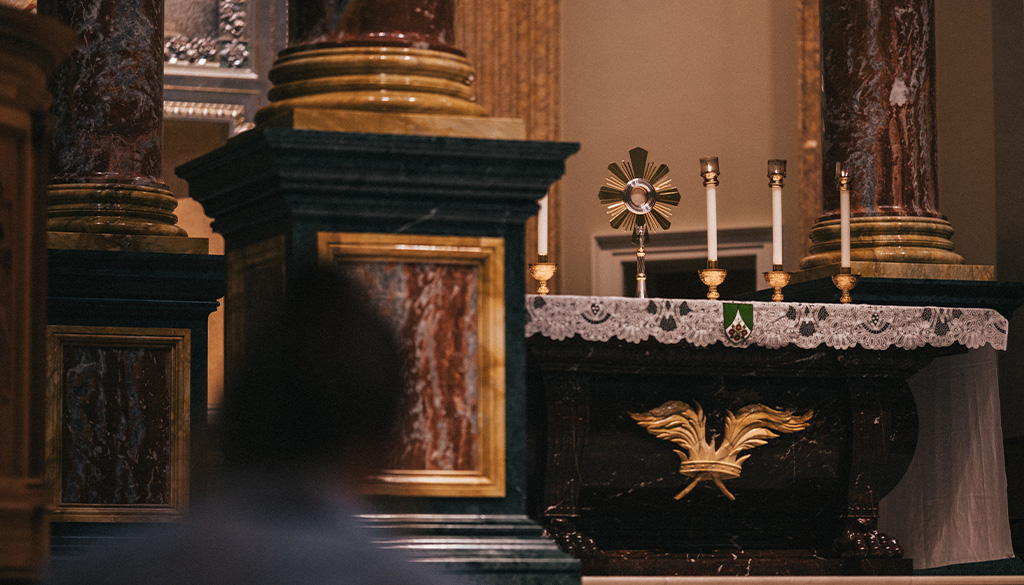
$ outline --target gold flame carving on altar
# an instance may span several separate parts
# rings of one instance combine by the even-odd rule
[[[643,413],[627,413],[640,425],[657,438],[671,441],[685,450],[675,450],[681,460],[680,473],[693,479],[685,489],[675,496],[677,500],[683,498],[701,482],[711,480],[730,501],[736,498],[725,486],[723,480],[739,478],[742,464],[751,454],[740,455],[740,453],[766,444],[769,439],[777,438],[779,433],[793,433],[806,429],[813,414],[813,409],[797,416],[793,411],[777,410],[761,404],[753,404],[742,407],[735,415],[727,409],[723,440],[716,450],[714,440],[708,442],[706,436],[706,418],[700,405],[694,401],[695,408],[683,401],[668,401],[658,407]]]

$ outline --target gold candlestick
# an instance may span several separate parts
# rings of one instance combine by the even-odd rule
[[[537,294],[544,295],[548,294],[550,291],[546,283],[553,277],[557,270],[556,264],[548,261],[548,254],[538,255],[538,262],[529,265],[530,274],[534,279],[538,281]]]
[[[728,272],[724,269],[718,268],[718,260],[708,260],[708,268],[698,271],[699,277],[704,284],[709,287],[709,291],[707,295],[707,299],[717,300],[720,296],[717,287],[723,283]]]
[[[833,275],[832,279],[835,286],[842,291],[842,295],[840,299],[840,303],[850,303],[852,299],[849,291],[855,287],[859,278],[859,274],[851,274],[851,267],[841,267],[839,274]]]
[[[782,270],[782,265],[773,264],[773,270],[768,272],[763,273],[766,283],[775,290],[771,298],[775,302],[782,302],[784,299],[782,292],[782,288],[789,284],[791,273]]]

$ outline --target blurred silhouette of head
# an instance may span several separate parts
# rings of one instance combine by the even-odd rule
[[[246,327],[256,331],[246,331],[247,344],[243,366],[224,394],[222,430],[224,466],[229,471],[300,472],[333,467],[351,478],[371,472],[373,465],[383,460],[381,451],[398,419],[403,390],[402,367],[392,328],[371,309],[361,288],[334,268],[318,267],[294,284],[281,312],[256,319],[247,318]]]

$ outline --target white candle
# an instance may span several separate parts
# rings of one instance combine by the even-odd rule
[[[540,201],[540,210],[538,216],[538,255],[548,255],[548,197],[546,194]]]
[[[773,265],[781,266],[783,258],[782,253],[782,186],[772,186],[772,193],[773,215]]]
[[[708,260],[713,261],[717,261],[717,236],[716,187],[712,184],[706,185],[707,197],[707,234]]]
[[[841,268],[850,268],[851,264],[850,249],[850,196],[848,188],[840,188],[840,215],[841,257]]]

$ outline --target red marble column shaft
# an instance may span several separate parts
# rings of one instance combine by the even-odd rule
[[[823,88],[822,109],[823,220],[839,216],[839,197],[833,181],[836,161],[849,161],[852,170],[851,211],[852,216],[905,216],[942,218],[937,208],[935,78],[935,38],[933,0],[821,0],[821,59]]]
[[[75,30],[80,43],[74,54],[57,73],[51,85],[55,98],[54,113],[56,118],[52,183],[115,183],[167,188],[160,178],[163,104],[163,0],[39,0],[39,12],[55,18]]]
[[[454,11],[454,0],[292,0],[289,5],[289,50],[337,46],[396,46],[440,50],[463,55],[455,46]]]

